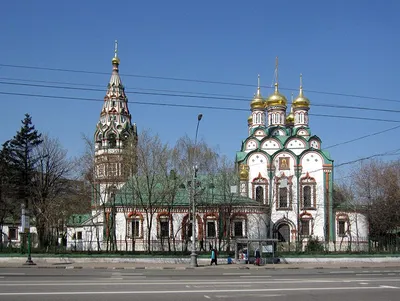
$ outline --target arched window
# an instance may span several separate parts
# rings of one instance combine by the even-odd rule
[[[259,173],[258,177],[253,179],[252,184],[252,198],[254,199],[261,204],[267,204],[267,200],[266,196],[268,195],[267,189],[268,181],[264,178],[262,177],[260,173]]]
[[[279,210],[288,210],[292,208],[292,197],[293,199],[292,190],[292,177],[294,176],[285,177],[287,176],[283,176],[275,179],[275,184],[276,204],[276,208]]]
[[[114,133],[110,134],[109,133],[108,140],[108,144],[109,148],[115,148],[116,146],[116,137]]]
[[[302,209],[313,210],[317,209],[316,208],[316,180],[312,177],[310,176],[308,172],[307,172],[306,176],[300,179],[300,193],[301,205]]]
[[[280,224],[277,230],[278,238],[279,242],[290,242],[290,228],[288,224]]]
[[[279,207],[282,208],[287,208],[288,206],[288,198],[287,187],[280,187],[279,190]]]
[[[263,203],[264,197],[264,190],[262,186],[258,186],[257,188],[256,186],[256,201],[260,203]]]
[[[303,191],[303,203],[305,208],[307,208],[312,207],[311,198],[311,187],[309,186],[304,186]]]
[[[102,144],[102,135],[103,134],[99,133],[96,139],[96,143],[95,147],[98,149],[101,148]]]
[[[141,215],[137,214],[131,214],[127,219],[127,237],[130,238],[138,238],[143,236],[142,223],[143,218]]]

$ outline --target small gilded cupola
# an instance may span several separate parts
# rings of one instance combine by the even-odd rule
[[[297,98],[292,102],[292,106],[294,114],[294,126],[297,127],[304,127],[302,126],[308,127],[308,123],[309,119],[308,116],[308,112],[310,108],[310,103],[309,99],[304,96],[303,89],[303,85],[302,74],[300,74],[300,85],[299,94]]]
[[[286,121],[285,118],[287,105],[287,101],[286,97],[279,92],[278,71],[278,57],[276,58],[275,75],[275,88],[274,93],[269,96],[266,100],[266,106],[268,118],[268,126],[284,126]]]
[[[290,112],[286,117],[286,126],[289,127],[293,127],[294,125],[294,118],[293,107],[294,106],[292,105],[291,104]],[[293,93],[291,95],[291,100],[292,104],[293,104]]]
[[[260,89],[260,75],[258,75],[258,78],[257,91],[252,100],[250,104],[251,110],[252,112],[248,119],[249,132],[253,128],[261,126],[265,126],[265,101],[262,97]]]

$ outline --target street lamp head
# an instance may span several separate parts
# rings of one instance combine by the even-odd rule
[[[198,121],[200,121],[201,120],[203,115],[201,114],[199,114],[198,117]]]

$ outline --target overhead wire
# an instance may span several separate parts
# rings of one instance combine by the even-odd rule
[[[185,95],[168,93],[151,93],[132,91],[128,93],[161,96],[204,98],[224,100],[235,100],[248,102],[247,98],[240,96],[221,94],[215,94],[209,93],[171,90],[155,89],[133,88],[137,90],[184,93],[189,95]],[[214,81],[198,80],[183,78],[178,78],[140,75],[134,74],[121,74],[121,76],[128,76],[154,79],[175,80],[187,81],[203,83],[231,85],[248,86],[254,87],[254,85]],[[21,68],[40,70],[68,72],[109,75],[109,72],[103,72],[79,70],[28,66],[4,64],[0,64],[0,66],[6,67]],[[179,107],[210,109],[219,109],[239,111],[247,111],[247,109],[219,107],[211,106],[188,105],[147,102],[139,102],[135,101],[134,104]],[[93,101],[103,101],[95,99],[78,97],[55,96],[24,93],[0,92],[0,94],[36,97],[80,100]],[[400,112],[399,110],[370,108],[363,107],[322,104],[313,104],[313,106],[329,107],[343,109],[348,109],[369,110],[396,113]],[[400,102],[399,100],[363,96],[357,95],[332,92],[325,92],[313,90],[304,90],[309,92],[316,93],[348,97],[353,97],[385,101]],[[104,91],[103,89],[78,88],[61,86],[37,85],[16,83],[4,82],[0,82],[0,84],[22,85],[49,88],[53,88],[73,90]],[[104,87],[101,85],[97,85],[59,82],[55,81],[44,81],[2,77],[1,79],[6,80],[35,82],[55,84],[64,84],[81,86]],[[347,116],[330,115],[324,114],[309,114],[313,116],[336,118],[346,118],[375,121],[392,122],[400,122],[396,120]],[[373,136],[392,130],[399,128],[400,126],[395,127],[332,145],[325,148],[326,149],[349,143]],[[228,96],[226,97],[214,97],[216,96]],[[286,90],[296,90],[287,88]],[[204,97],[198,95],[208,95]]]
[[[178,104],[162,103],[149,102],[145,102],[133,101],[132,104],[148,105],[174,107],[191,108],[212,109],[216,110],[237,111],[249,111],[249,109],[238,108],[228,107],[208,106],[200,105]],[[80,100],[89,101],[102,102],[105,100],[93,98],[75,97],[66,96],[48,95],[43,94],[23,93],[0,91],[0,94],[5,95],[21,96],[41,98],[65,99],[74,100]],[[400,123],[400,120],[387,119],[373,118],[368,117],[346,116],[340,115],[318,114],[308,114],[312,116],[347,119],[372,121],[387,122]],[[153,93],[131,92],[137,94],[155,94]]]
[[[132,74],[127,74],[121,73],[121,76],[127,77],[131,77],[153,79],[163,80],[180,81],[199,83],[208,84],[229,85],[236,86],[253,87],[256,85],[249,84],[228,82],[220,81],[202,80],[196,79],[182,78],[159,76],[146,75]],[[109,72],[92,71],[72,69],[43,67],[23,65],[7,64],[0,63],[0,67],[20,68],[49,71],[64,72],[79,73],[88,74],[109,75]],[[376,97],[342,93],[336,92],[329,92],[314,90],[302,89],[306,92],[338,96],[376,100],[394,102],[400,102],[400,100],[387,98]],[[297,91],[297,89],[281,87],[279,88],[283,90]],[[259,86],[266,88],[270,88],[273,86]]]
[[[126,90],[126,93],[161,96],[174,97],[194,98],[219,100],[238,101],[247,102],[250,100],[243,98],[222,97],[212,96],[191,95],[181,94],[166,93],[146,92],[141,92],[129,90],[130,91]],[[103,89],[87,88],[63,86],[58,86],[38,84],[23,83],[19,83],[0,81],[0,84],[9,85],[27,86],[31,87],[50,88],[56,89],[75,90],[86,91],[103,92]],[[318,104],[314,103],[313,106],[334,108],[339,109],[347,109],[360,110],[385,112],[394,113],[400,113],[400,110],[389,109],[375,108],[355,106],[334,105],[330,104]]]

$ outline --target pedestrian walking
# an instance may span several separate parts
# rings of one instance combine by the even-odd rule
[[[260,257],[260,251],[258,247],[255,251],[255,265],[259,266],[260,264],[260,259],[261,255]]]
[[[217,252],[215,248],[214,247],[211,251],[211,261],[210,265],[212,265],[214,262],[216,266],[217,264]]]

